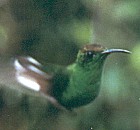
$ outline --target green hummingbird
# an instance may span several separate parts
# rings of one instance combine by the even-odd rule
[[[126,53],[130,54],[131,52],[127,50],[119,49],[108,49],[98,44],[88,44],[90,45],[86,45],[79,50],[76,61],[72,64],[68,66],[64,67],[50,64],[43,66],[37,61],[31,57],[25,57],[21,56],[15,59],[15,63],[14,64],[16,71],[16,78],[18,82],[29,88],[42,93],[51,102],[56,106],[60,108],[65,109],[71,110],[71,109],[86,105],[93,101],[98,96],[100,89],[101,79],[103,67],[105,60],[110,54],[118,52]]]

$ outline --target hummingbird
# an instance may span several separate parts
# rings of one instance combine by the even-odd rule
[[[100,90],[101,79],[104,63],[107,57],[111,54],[120,52],[130,54],[131,52],[127,50],[121,49],[108,49],[98,44],[87,44],[89,45],[84,45],[79,51],[77,55],[77,57],[74,63],[65,67],[63,66],[51,64],[47,64],[44,66],[36,60],[33,58],[29,56],[19,56],[15,59],[14,63],[14,67],[16,71],[15,76],[17,81],[25,87],[34,91],[36,91],[44,95],[44,97],[48,100],[55,106],[62,109],[71,110],[88,104],[95,100],[95,99],[98,95]]]
[[[127,50],[121,49],[108,49],[98,44],[87,44],[89,45],[84,45],[79,51],[77,55],[77,57],[74,63],[65,67],[63,66],[51,64],[47,64],[44,66],[36,60],[31,57],[27,56],[20,56],[16,58],[14,62],[14,66],[16,71],[15,76],[18,82],[22,84],[28,88],[40,92],[48,97],[48,101],[49,99],[55,106],[69,110],[83,106],[88,104],[95,100],[95,99],[98,95],[100,90],[101,79],[103,68],[104,63],[106,59],[110,54],[119,52],[126,53],[130,54],[131,52]]]

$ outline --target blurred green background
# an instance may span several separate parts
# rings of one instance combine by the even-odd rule
[[[78,113],[75,117],[65,114],[60,114],[57,120],[50,129],[63,130],[91,130],[89,129],[98,130],[140,130],[140,1],[138,0],[61,0],[0,0],[0,55],[3,57],[11,57],[19,55],[31,55],[45,65],[46,62],[65,65],[72,63],[75,60],[78,49],[83,45],[89,43],[99,43],[109,48],[123,48],[132,51],[132,55],[118,54],[112,54],[107,60],[105,64],[102,79],[101,91],[97,99],[92,103],[84,107],[74,110]]]

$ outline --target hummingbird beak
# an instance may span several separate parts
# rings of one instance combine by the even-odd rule
[[[102,54],[106,54],[117,53],[115,52],[119,53],[118,52],[124,53],[131,54],[131,52],[127,50],[121,49],[108,49],[104,51],[103,50]]]

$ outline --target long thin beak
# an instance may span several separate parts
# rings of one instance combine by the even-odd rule
[[[127,50],[121,49],[109,49],[104,51],[103,50],[102,54],[107,54],[114,53],[118,53],[118,52],[131,54],[131,52]]]

